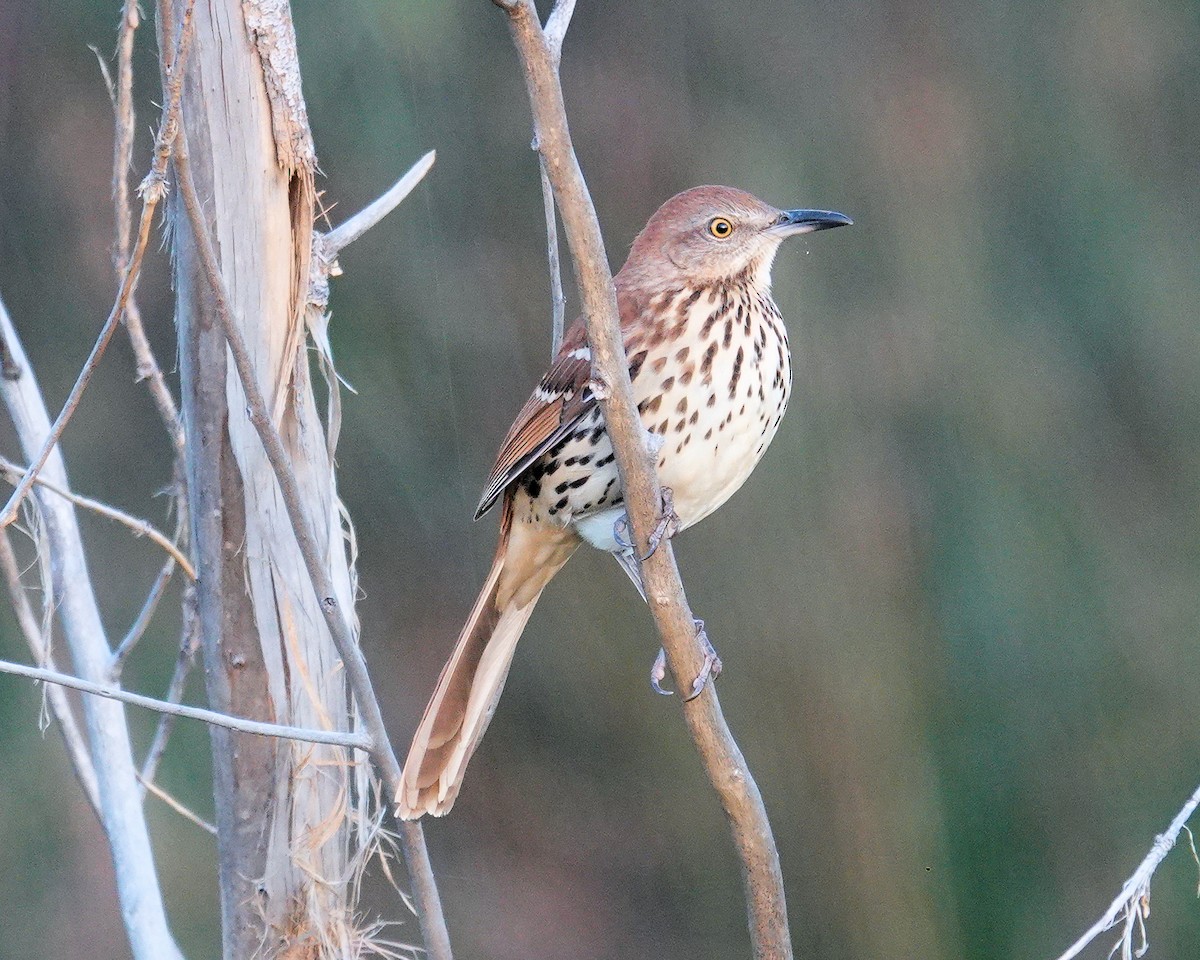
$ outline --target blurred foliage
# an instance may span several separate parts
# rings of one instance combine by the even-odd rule
[[[789,321],[797,362],[794,406],[764,464],[729,507],[677,543],[691,597],[725,658],[722,702],[763,789],[781,847],[798,954],[813,957],[1025,958],[1054,956],[1098,914],[1200,777],[1200,517],[1200,241],[1195,224],[1200,195],[1200,5],[1180,0],[997,3],[581,2],[564,50],[564,82],[574,135],[616,265],[658,202],[697,182],[730,182],[778,204],[843,209],[856,227],[793,243],[776,264],[776,297]],[[359,529],[365,641],[398,743],[405,744],[490,557],[495,521],[468,520],[497,443],[548,357],[548,299],[540,206],[525,94],[501,14],[484,0],[384,3],[334,0],[295,8],[310,113],[334,222],[373,198],[430,146],[440,157],[425,187],[346,254],[333,298],[335,351],[350,384],[340,457],[342,489]],[[743,957],[744,915],[729,838],[672,702],[651,696],[645,677],[656,646],[648,614],[607,558],[581,554],[548,592],[527,634],[502,705],[452,817],[427,828],[460,958]],[[53,406],[62,400],[111,302],[110,107],[90,44],[112,50],[118,3],[0,1],[0,286]],[[104,846],[51,733],[38,735],[38,691],[5,679],[0,746],[0,958],[126,955]],[[162,520],[168,449],[124,344],[116,343],[65,442],[79,490]],[[211,840],[151,800],[160,862],[176,931],[189,957],[215,956],[218,940]],[[87,517],[93,566],[114,635],[128,625],[158,566],[152,546]],[[1152,957],[1191,956],[1200,935],[1195,867],[1181,850],[1164,864],[1155,886]],[[161,780],[202,814],[211,810],[205,731],[183,724]],[[173,659],[178,617],[161,614],[129,677],[139,690],[163,690]],[[144,315],[168,367],[174,356],[165,257],[157,256],[140,288]],[[151,29],[138,36],[139,168],[144,169],[157,94]],[[0,654],[26,655],[6,612]],[[156,718],[132,714],[143,748]]]

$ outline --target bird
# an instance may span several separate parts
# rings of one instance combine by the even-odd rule
[[[633,242],[628,257],[614,279],[623,341],[635,400],[656,457],[665,506],[657,534],[680,532],[707,517],[742,486],[774,437],[787,405],[791,384],[791,361],[786,328],[771,294],[771,270],[778,249],[786,238],[851,224],[851,218],[835,211],[775,208],[741,189],[702,185],[677,194],[659,207]],[[476,511],[476,519],[500,503],[499,541],[491,568],[414,735],[395,802],[402,820],[448,813],[458,795],[466,768],[496,710],[518,641],[544,588],[583,542],[614,555],[641,590],[615,458],[591,372],[591,352],[582,317],[567,330],[556,356],[505,436]],[[715,675],[721,665],[710,645],[705,672]],[[665,671],[661,651],[651,676],[656,688]],[[692,690],[697,694],[708,676],[700,676]]]

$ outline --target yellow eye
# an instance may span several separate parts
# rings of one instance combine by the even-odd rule
[[[724,217],[715,217],[708,223],[708,232],[715,238],[724,240],[729,237],[733,231],[733,225],[730,220]]]

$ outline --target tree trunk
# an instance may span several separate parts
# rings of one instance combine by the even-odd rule
[[[343,611],[353,611],[354,582],[334,479],[332,442],[317,410],[307,358],[306,316],[313,221],[315,160],[300,88],[289,7],[283,0],[215,0],[197,4],[182,107],[187,150],[232,312],[254,360],[258,382],[293,461]],[[228,354],[177,189],[172,194],[177,314],[188,471],[208,697],[213,708],[246,717],[316,728],[348,730],[356,723],[346,684],[262,445],[245,413],[246,399]],[[370,838],[364,830],[365,774],[342,749],[213,730],[213,746],[225,957],[342,955],[353,917],[351,862]],[[177,23],[185,5],[176,0]]]

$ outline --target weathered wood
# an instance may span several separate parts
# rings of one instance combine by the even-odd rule
[[[295,466],[342,609],[352,612],[354,593],[331,461],[309,374],[303,323],[314,209],[313,160],[306,130],[296,131],[298,81],[268,80],[282,62],[263,63],[263,52],[288,52],[291,24],[286,3],[266,10],[234,0],[216,0],[195,10],[195,45],[185,87],[184,114],[191,171],[201,198],[232,311],[255,364],[257,384],[272,403],[273,418]],[[176,255],[177,313],[194,537],[199,561],[200,614],[209,698],[213,708],[247,717],[315,728],[351,730],[354,721],[345,681],[261,442],[245,413],[246,400],[213,313],[211,290],[196,263],[194,236],[174,193],[172,201]],[[296,942],[337,942],[339,927],[353,915],[349,863],[358,842],[352,805],[362,801],[347,750],[323,745],[286,743],[215,730],[213,734],[225,957],[274,956]],[[286,91],[287,103],[273,103],[269,92]]]

